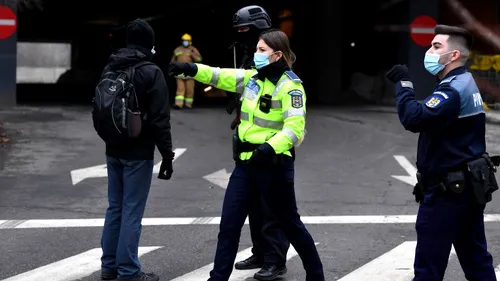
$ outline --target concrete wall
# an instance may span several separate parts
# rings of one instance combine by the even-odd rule
[[[71,44],[67,43],[55,43],[19,42],[17,45],[17,83],[29,83],[52,84],[56,83],[60,76],[68,70],[71,69]]]

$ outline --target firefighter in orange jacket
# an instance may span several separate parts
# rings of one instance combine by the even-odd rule
[[[177,85],[174,108],[178,109],[183,108],[191,108],[194,100],[194,95],[195,81],[191,78],[183,75],[175,76]],[[192,44],[192,37],[186,33],[181,37],[182,45],[176,48],[172,57],[171,62],[187,62],[191,63],[196,62],[198,63],[201,62],[202,58],[198,50]]]

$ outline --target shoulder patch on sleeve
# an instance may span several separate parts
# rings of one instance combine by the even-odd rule
[[[444,99],[448,99],[449,97],[446,93],[439,91],[437,91],[432,94],[434,95],[441,95]]]
[[[299,108],[303,107],[303,92],[299,90],[295,89],[288,92],[288,93],[291,97],[291,104],[293,108]]]
[[[302,83],[302,80],[292,71],[286,71],[285,73],[289,78],[295,82]]]
[[[439,106],[445,99],[448,99],[448,96],[445,94],[441,92],[435,92],[426,100],[425,105],[430,108],[435,108]],[[442,95],[444,94],[445,96]]]

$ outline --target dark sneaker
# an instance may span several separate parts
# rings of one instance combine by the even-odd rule
[[[115,270],[111,270],[113,271],[102,271],[101,274],[101,280],[113,280],[117,279],[117,271]]]
[[[159,281],[159,276],[153,273],[146,273],[142,272],[137,276],[133,278],[129,279],[126,280],[128,281]]]

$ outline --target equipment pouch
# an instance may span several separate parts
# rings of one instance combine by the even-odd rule
[[[272,103],[271,98],[272,100],[272,96],[268,94],[264,94],[266,95],[261,96],[259,100],[259,109],[264,113],[269,113],[271,108]]]
[[[232,146],[233,156],[233,160],[236,161],[239,159],[239,148],[238,146],[239,142],[239,138],[237,134],[234,134],[232,137]]]
[[[467,163],[468,169],[471,179],[471,183],[473,188],[475,199],[478,204],[485,204],[492,200],[492,193],[498,189],[498,185],[495,177],[493,167],[490,167],[486,158],[484,156],[482,157]]]
[[[457,172],[452,172],[448,173],[445,179],[445,184],[448,189],[454,193],[460,194],[464,191],[466,184],[465,175],[463,171],[455,171]]]

